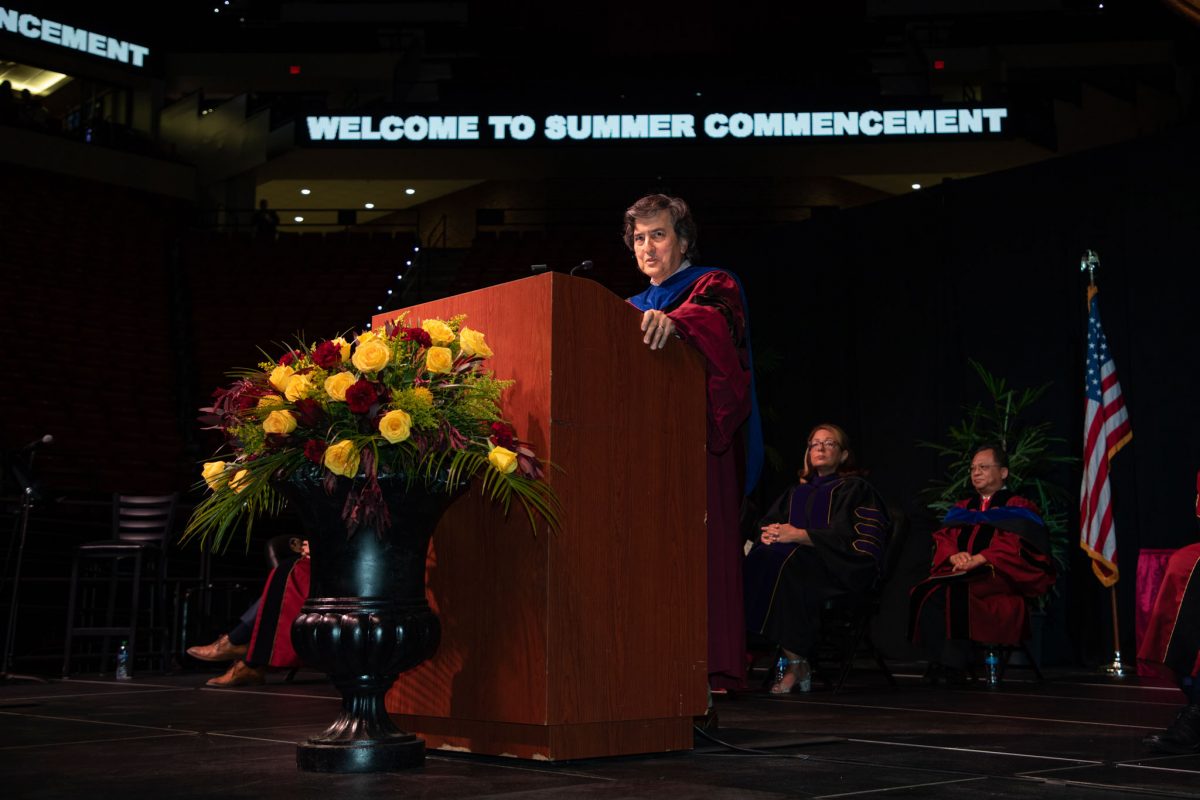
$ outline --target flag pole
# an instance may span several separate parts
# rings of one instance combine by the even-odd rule
[[[1122,661],[1120,646],[1119,621],[1116,587],[1114,583],[1110,588],[1113,640],[1113,657],[1112,661],[1102,666],[1100,672],[1114,678],[1124,678],[1129,674],[1126,670]],[[1087,271],[1089,280],[1089,303],[1095,288],[1094,273],[1100,262],[1096,251],[1088,249],[1080,260],[1080,271]]]
[[[1114,583],[1110,591],[1111,600],[1114,656],[1112,661],[1102,667],[1100,671],[1114,678],[1125,678],[1129,673],[1125,668],[1122,661],[1120,647],[1119,626],[1116,588]]]

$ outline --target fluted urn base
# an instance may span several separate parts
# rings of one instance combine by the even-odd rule
[[[323,732],[297,745],[297,766],[304,771],[339,773],[349,773],[391,771],[423,766],[425,757],[425,744],[422,739],[398,729],[391,721],[383,707],[383,698],[386,688],[360,693],[355,691],[359,686],[343,690],[343,712],[335,722]]]
[[[297,745],[297,766],[308,771],[344,773],[385,771],[421,766],[424,761],[424,741],[395,727],[383,704],[385,695],[400,673],[431,657],[440,641],[440,624],[426,602],[424,575],[427,544],[450,498],[436,487],[406,486],[402,478],[379,479],[391,521],[387,528],[363,525],[348,537],[342,514],[352,484],[342,478],[331,495],[319,481],[295,475],[278,486],[299,514],[309,539],[312,567],[309,598],[292,624],[291,635],[296,652],[305,663],[326,671],[343,698],[341,713],[327,729]]]

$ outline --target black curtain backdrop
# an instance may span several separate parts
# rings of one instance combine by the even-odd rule
[[[929,533],[936,525],[916,496],[944,467],[918,440],[940,440],[966,405],[983,399],[983,388],[966,361],[972,357],[1016,386],[1054,385],[1034,410],[1065,440],[1063,455],[1081,455],[1087,277],[1077,267],[1084,250],[1096,249],[1103,262],[1097,277],[1104,323],[1131,415],[1134,438],[1114,463],[1113,490],[1122,580],[1118,583],[1124,656],[1132,659],[1135,576],[1139,548],[1178,546],[1195,540],[1194,479],[1200,460],[1192,305],[1195,298],[1200,126],[1194,124],[1163,135],[937,187],[843,211],[820,209],[804,223],[772,224],[771,182],[750,162],[745,181],[707,179],[695,174],[597,181],[598,198],[580,177],[572,194],[618,236],[620,209],[646,189],[663,188],[690,199],[701,227],[702,264],[730,267],[742,276],[749,296],[767,442],[778,456],[757,494],[761,508],[795,479],[809,428],[824,420],[846,426],[871,477],[889,502],[906,511],[914,524],[876,632],[890,653],[915,655],[903,642],[908,589],[927,571]],[[0,420],[4,441],[16,447],[50,430],[63,440],[39,456],[40,469],[82,479],[99,470],[168,460],[151,445],[175,453],[195,431],[190,403],[176,395],[174,374],[201,350],[197,331],[163,329],[162,309],[172,306],[180,262],[163,256],[166,241],[177,237],[177,208],[112,187],[17,171],[8,176],[0,207],[9,224],[0,226],[0,264],[12,273],[8,293],[0,293],[0,326],[14,343],[28,340],[48,308],[74,324],[74,336],[34,336],[36,356],[0,398],[28,412]],[[1045,655],[1050,663],[1105,661],[1112,653],[1108,592],[1100,588],[1081,552],[1072,548],[1073,560],[1045,623]],[[253,292],[217,294],[218,308],[176,309],[181,327],[200,319],[237,319],[262,305]],[[308,280],[291,289],[280,337],[304,323],[298,304],[327,305]],[[71,437],[50,422],[59,397],[82,397]],[[189,457],[160,476],[184,489],[196,476]],[[105,414],[121,411],[134,417],[93,420],[89,391],[108,399]],[[1076,495],[1081,474],[1078,466],[1063,468],[1060,483]],[[235,338],[259,344],[270,340],[238,328]],[[111,357],[135,341],[138,359]],[[359,306],[363,299],[339,296],[335,304]],[[86,435],[108,448],[81,447]],[[22,350],[8,348],[15,371]],[[80,342],[96,344],[81,356]]]
[[[928,532],[936,526],[916,496],[945,466],[917,440],[940,440],[968,404],[984,399],[984,388],[967,361],[972,357],[1019,388],[1054,383],[1034,411],[1067,441],[1062,454],[1081,456],[1087,276],[1078,267],[1085,249],[1098,250],[1101,316],[1131,417],[1134,440],[1116,456],[1112,481],[1121,578],[1118,584],[1123,657],[1132,660],[1135,575],[1140,547],[1177,547],[1195,540],[1195,475],[1200,463],[1200,434],[1195,423],[1198,385],[1192,312],[1196,290],[1198,131],[1194,126],[1162,136],[932,188],[861,208],[818,215],[805,223],[755,234],[752,241],[706,241],[706,263],[728,265],[744,276],[752,307],[756,355],[765,365],[758,378],[768,442],[779,452],[783,466],[765,476],[762,500],[767,501],[794,480],[808,430],[820,420],[846,426],[873,481],[888,499],[911,514],[915,527],[889,599],[889,617],[879,626],[892,652],[902,652],[905,590],[928,566]],[[1047,619],[1046,656],[1050,661],[1105,662],[1112,654],[1110,603],[1081,551],[1073,550],[1070,572],[1060,580],[1060,596]],[[1061,471],[1061,482],[1076,497],[1082,472],[1077,464]],[[1068,524],[1078,531],[1077,506]]]

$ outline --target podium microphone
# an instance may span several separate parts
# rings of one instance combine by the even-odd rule
[[[592,260],[584,260],[569,271],[569,275],[574,276],[579,271],[591,271],[594,265]]]
[[[23,454],[33,452],[42,446],[52,444],[54,441],[54,436],[47,434],[31,442],[22,447],[19,452]]]

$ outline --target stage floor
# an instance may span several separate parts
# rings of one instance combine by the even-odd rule
[[[734,747],[697,737],[695,752],[545,764],[431,751],[423,769],[390,774],[336,775],[301,773],[295,768],[295,742],[319,731],[336,716],[339,698],[319,674],[302,672],[292,684],[273,674],[266,686],[231,690],[201,688],[209,673],[145,676],[123,683],[85,676],[42,684],[0,684],[0,793],[9,798],[287,798],[462,798],[466,797],[703,798],[1035,798],[1200,797],[1200,756],[1155,756],[1142,749],[1140,737],[1171,722],[1183,698],[1177,691],[1110,681],[1078,672],[1050,672],[1040,685],[1011,677],[1000,691],[924,687],[914,674],[900,676],[898,688],[888,687],[879,673],[854,673],[843,692],[773,697],[758,691],[717,699],[720,727],[712,735]]]

